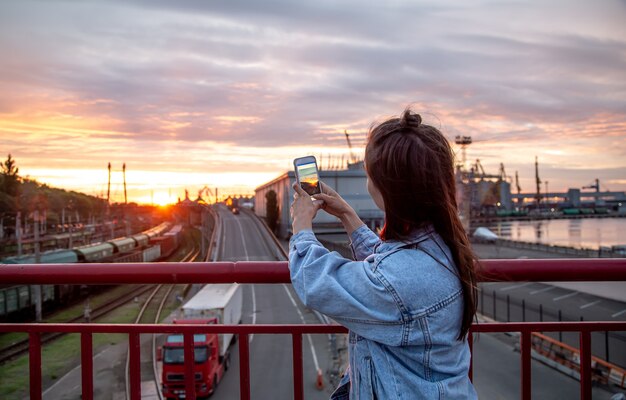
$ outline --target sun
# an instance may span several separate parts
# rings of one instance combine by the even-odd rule
[[[163,207],[166,206],[177,203],[177,198],[171,195],[166,192],[155,192],[151,195],[136,198],[136,201],[140,204],[151,204]]]

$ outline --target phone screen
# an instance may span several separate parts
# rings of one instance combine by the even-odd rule
[[[317,167],[315,161],[296,165],[298,179],[301,186],[309,195],[312,195],[321,193],[319,183],[319,177]]]

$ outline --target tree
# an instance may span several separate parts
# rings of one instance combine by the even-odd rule
[[[275,191],[271,190],[265,194],[266,204],[266,217],[268,225],[272,232],[276,233],[276,228],[277,228],[279,212],[277,200],[277,195]]]
[[[18,195],[19,189],[19,168],[17,168],[15,161],[9,153],[7,160],[1,165],[2,169],[1,173],[2,175],[2,191],[8,195],[14,197]]]

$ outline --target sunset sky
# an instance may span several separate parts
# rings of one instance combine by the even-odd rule
[[[130,200],[142,202],[176,200],[187,187],[193,194],[206,185],[226,193],[246,193],[292,167],[291,159],[308,154],[348,154],[343,132],[346,128],[361,153],[369,124],[400,113],[407,104],[452,140],[457,135],[471,135],[475,143],[468,148],[468,160],[480,159],[486,170],[496,173],[502,161],[509,175],[519,171],[523,191],[534,191],[534,156],[539,156],[541,179],[549,181],[550,192],[587,185],[599,177],[603,189],[626,191],[626,1],[341,1],[218,1],[122,0],[118,1],[2,1],[0,5],[0,154],[16,157],[21,174],[55,186],[98,195],[106,194],[107,162],[113,163],[113,195],[122,200],[122,163],[126,162]]]

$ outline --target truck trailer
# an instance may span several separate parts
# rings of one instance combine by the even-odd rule
[[[225,324],[229,325],[241,323],[242,307],[242,290],[239,284],[210,284],[205,286],[182,307],[183,318],[174,320],[174,324]],[[236,341],[236,336],[232,334],[194,334],[194,373],[196,396],[203,397],[212,395],[230,364],[230,347]],[[184,356],[184,343],[182,334],[168,335],[160,356],[163,362],[162,375],[162,389],[163,397],[169,399],[183,399],[187,397],[185,391]]]

